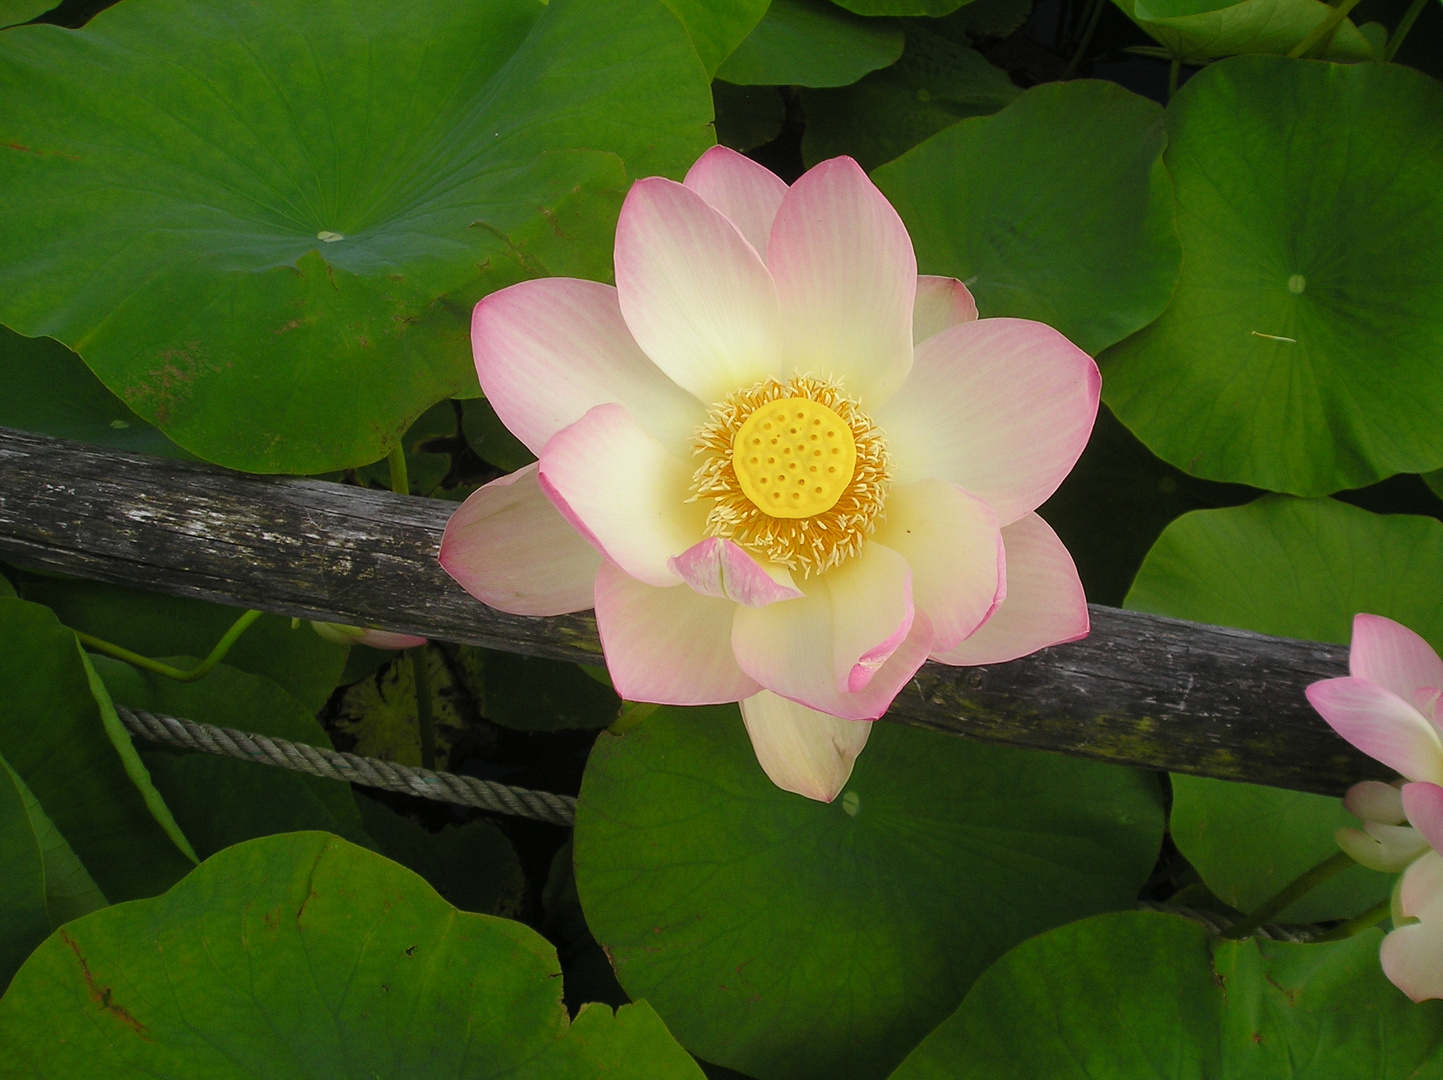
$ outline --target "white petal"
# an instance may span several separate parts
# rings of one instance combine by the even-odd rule
[[[963,283],[955,278],[930,275],[918,275],[913,318],[913,341],[915,346],[956,324],[977,320],[978,314],[975,299]]]
[[[773,221],[788,189],[784,181],[765,167],[726,147],[718,145],[706,151],[691,167],[684,180],[685,186],[696,192],[711,206],[727,217],[738,229],[760,256],[765,257]]]
[[[764,566],[733,541],[709,537],[670,561],[671,566],[693,590],[704,595],[724,598],[748,606],[762,606],[779,601],[799,598],[804,594],[794,586],[789,570],[784,567],[773,565]]]
[[[843,719],[813,710],[766,691],[761,692],[741,701],[741,712],[759,763],[766,774],[778,787],[818,801],[830,802],[839,794],[852,772],[855,760],[863,748],[871,731],[871,722]]]

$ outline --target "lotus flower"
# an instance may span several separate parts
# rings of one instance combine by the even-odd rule
[[[1370,780],[1350,788],[1344,805],[1364,822],[1364,830],[1341,829],[1336,836],[1341,847],[1356,860],[1375,869],[1402,873],[1392,899],[1394,928],[1383,941],[1380,957],[1385,975],[1414,1001],[1443,997],[1443,854],[1443,748],[1436,709],[1443,681],[1443,661],[1421,636],[1388,618],[1362,613],[1354,617],[1348,676],[1310,684],[1306,694],[1316,710],[1348,742],[1413,781],[1400,788]]]
[[[329,622],[311,621],[310,625],[317,634],[326,640],[347,646],[357,644],[384,650],[401,650],[425,645],[427,639],[418,636]]]
[[[1067,550],[1034,510],[1055,490],[1085,446],[1095,417],[1101,378],[1093,361],[1055,330],[1027,319],[979,319],[971,295],[956,279],[918,276],[911,241],[898,215],[852,159],[821,162],[791,186],[743,156],[717,146],[698,159],[683,183],[652,177],[634,183],[620,212],[615,245],[616,287],[563,277],[528,281],[485,297],[474,310],[472,341],[480,383],[500,419],[540,460],[479,490],[453,515],[443,539],[441,565],[473,595],[504,612],[542,616],[593,608],[617,693],[630,700],[689,705],[738,701],[761,766],[779,786],[822,801],[838,795],[875,720],[928,657],[956,665],[1000,662],[1087,633],[1084,593]]]

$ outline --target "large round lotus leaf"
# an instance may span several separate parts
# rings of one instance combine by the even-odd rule
[[[1055,327],[1092,354],[1149,324],[1166,306],[1176,280],[1180,255],[1170,186],[1160,158],[1165,140],[1161,107],[1112,83],[1079,80],[1035,86],[993,116],[961,120],[876,171],[874,178],[908,224],[922,272],[955,276],[964,281],[975,295],[982,316],[1012,316],[1040,320]]]
[[[0,29],[24,23],[57,6],[55,0],[0,0]]]
[[[663,0],[684,25],[709,75],[714,75],[719,64],[726,59],[747,36],[768,10],[770,0]]]
[[[833,0],[839,6],[861,15],[872,16],[926,16],[939,17],[951,13],[963,5],[968,0]]]
[[[693,1054],[763,1080],[871,1080],[885,1076],[918,1040],[958,1004],[972,980],[1009,946],[1054,925],[1133,902],[1157,855],[1161,833],[1160,791],[1152,774],[1038,752],[989,745],[887,723],[878,723],[843,794],[827,805],[776,789],[758,767],[735,706],[702,710],[662,709],[622,736],[601,735],[588,763],[579,801],[575,839],[576,882],[586,919],[632,998],[646,998]]]
[[[79,1077],[229,1080],[308,1077],[384,1080],[417,1077],[536,1080],[701,1080],[701,1072],[643,1002],[618,1011],[593,1005],[568,1024],[552,945],[521,923],[456,911],[411,871],[330,835],[295,832],[241,844],[215,855],[164,896],[99,911],[62,929],[35,952],[0,1003],[0,1041],[7,1049],[7,1074],[63,1080]]]
[[[1288,1077],[1300,1080],[1437,1080],[1443,1073],[1439,1034],[1443,1008],[1437,1001],[1415,1005],[1383,977],[1377,955],[1381,933],[1374,929],[1339,943],[1306,945],[1256,939],[1234,942],[1213,937],[1202,927],[1174,915],[1132,912],[1104,915],[1057,929],[1017,947],[979,979],[960,1009],[915,1049],[891,1080],[1247,1080]]]
[[[522,277],[553,273],[607,277],[615,215],[629,176],[681,172],[710,142],[711,103],[704,71],[682,27],[659,0],[450,2],[126,0],[79,30],[33,25],[0,34],[0,154],[0,321],[29,336],[53,336],[77,351],[113,391],[182,446],[211,460],[250,470],[318,472],[376,461],[426,406],[475,385],[466,330],[472,304],[483,294]]]
[[[1361,611],[1389,616],[1415,629],[1437,646],[1443,646],[1443,522],[1422,516],[1377,515],[1334,500],[1269,496],[1245,506],[1189,513],[1168,526],[1145,560],[1124,604],[1131,609],[1300,639],[1348,643],[1353,615]],[[1305,870],[1338,851],[1332,837],[1339,825],[1352,824],[1337,799],[1199,778],[1175,777],[1171,826],[1175,842],[1216,895],[1243,911],[1253,908]],[[1281,913],[1287,920],[1308,921],[1352,915],[1387,896],[1390,878],[1355,866]]]
[[[1286,54],[1328,18],[1333,8],[1319,0],[1244,0],[1240,4],[1223,0],[1116,0],[1117,5],[1154,39],[1179,58],[1198,61],[1238,54]],[[1325,55],[1338,60],[1372,60],[1374,48],[1352,22],[1345,18],[1329,37]]]
[[[869,72],[893,63],[901,55],[904,42],[902,31],[888,22],[873,22],[851,15],[824,0],[774,0],[756,27],[717,70],[717,77],[737,85],[798,85],[812,87],[848,86]]]
[[[1190,79],[1169,107],[1167,165],[1175,184],[1184,259],[1176,294],[1163,317],[1103,357],[1103,394],[1116,413],[1158,455],[1195,475],[1299,494],[1319,494],[1366,485],[1393,473],[1429,471],[1443,463],[1443,278],[1437,271],[1443,227],[1443,85],[1401,65],[1350,65],[1243,56],[1211,65]]]

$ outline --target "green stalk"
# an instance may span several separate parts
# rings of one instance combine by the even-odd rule
[[[432,710],[432,694],[429,676],[427,646],[423,645],[405,650],[412,671],[416,700],[421,760],[422,768],[435,770],[436,762],[435,731]]]
[[[239,637],[263,613],[257,610],[246,610],[231,626],[205,659],[188,672],[141,655],[81,631],[75,631],[77,637],[85,647],[179,682],[194,682],[207,674],[222,660]]]
[[[1287,54],[1288,58],[1301,58],[1321,41],[1331,35],[1360,0],[1342,0],[1317,27]]]
[[[1061,77],[1061,81],[1067,81],[1075,74],[1090,44],[1100,19],[1104,5],[1111,0],[1093,0],[1092,7],[1082,36],[1079,44]]]
[[[1414,0],[1411,4],[1386,45],[1383,58],[1384,62],[1391,62],[1395,56],[1424,7],[1431,0]]]
[[[1391,900],[1384,900],[1314,940],[1316,942],[1327,942],[1343,940],[1379,924],[1391,915]]]
[[[390,479],[392,490],[397,493],[406,494],[410,493],[407,465],[403,445],[398,443],[389,453],[387,459],[390,471]]]
[[[1169,103],[1177,92],[1180,79],[1181,62],[1181,58],[1175,56],[1171,62],[1167,90],[1167,100]]]
[[[1353,864],[1351,857],[1341,851],[1306,871],[1253,911],[1223,931],[1222,936],[1231,939],[1241,939],[1251,934],[1261,925],[1276,916],[1303,895]]]

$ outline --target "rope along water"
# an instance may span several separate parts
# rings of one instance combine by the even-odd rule
[[[412,767],[267,736],[116,706],[116,712],[129,731],[142,738],[357,784],[478,808],[486,811],[523,816],[569,827],[574,823],[575,798],[508,786],[482,779]]]

